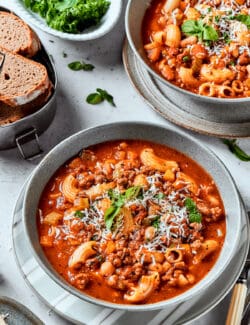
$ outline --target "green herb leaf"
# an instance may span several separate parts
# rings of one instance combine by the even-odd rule
[[[223,143],[227,145],[230,151],[238,158],[243,161],[250,161],[250,155],[249,155],[242,150],[237,144],[236,141],[236,139],[231,140],[227,139],[225,139],[224,138]]]
[[[201,214],[198,210],[195,202],[190,198],[186,198],[184,203],[186,207],[189,214],[189,219],[190,223],[197,222],[197,223],[201,223],[202,219],[202,215]]]
[[[219,23],[220,20],[220,16],[215,16],[215,22],[218,23]]]
[[[77,4],[78,0],[60,0],[60,1],[55,3],[55,9],[60,10],[58,11],[62,11],[68,8],[75,6]]]
[[[81,32],[85,29],[91,26],[97,25],[108,10],[110,5],[110,1],[104,0],[92,1],[94,0],[28,0],[24,0],[24,5],[45,19],[47,24],[52,28],[68,33],[74,33],[76,34]]]
[[[95,89],[100,93],[104,100],[107,100],[111,105],[115,107],[116,106],[114,102],[113,96],[111,95],[105,90],[99,88]]]
[[[69,63],[68,66],[71,70],[77,71],[82,70],[82,66],[83,66],[81,62],[79,61],[76,61]]]
[[[155,199],[156,198],[160,200],[164,199],[166,196],[164,193],[159,193],[155,195]]]
[[[212,26],[204,24],[202,20],[187,20],[182,24],[181,28],[182,32],[186,34],[187,35],[194,35],[198,37],[200,41],[217,41],[219,37],[217,32]]]
[[[125,199],[127,200],[131,200],[137,198],[141,190],[141,187],[139,186],[135,186],[128,188],[125,192]]]
[[[190,61],[190,57],[188,56],[184,56],[182,59],[183,63],[184,61],[185,63]]]
[[[87,103],[94,105],[98,104],[103,101],[103,99],[101,95],[97,93],[91,93],[93,94],[89,94],[86,99]]]
[[[75,210],[74,216],[81,219],[84,217],[84,213],[82,211],[78,210],[76,212]]]
[[[154,216],[156,217],[152,220],[151,225],[157,229],[159,229],[160,223],[160,216]]]
[[[112,201],[110,208],[107,209],[104,215],[104,219],[107,229],[111,230],[115,218],[119,213],[122,206],[128,201],[138,197],[139,193],[140,195],[141,187],[139,186],[135,186],[128,188],[124,193],[120,194],[114,190],[110,190],[108,191],[108,195],[109,197]]]
[[[121,208],[120,206],[117,206],[113,204],[105,211],[104,218],[105,224],[108,230],[111,230],[113,223],[113,222],[115,218],[119,213]]]
[[[83,63],[82,66],[82,70],[87,71],[91,71],[96,67],[94,65],[90,64]]]
[[[71,70],[77,71],[81,70],[88,71],[92,71],[95,67],[91,64],[87,64],[83,61],[84,62],[77,61],[76,61],[69,63],[68,66]]]
[[[234,20],[235,18],[236,20],[241,22],[247,26],[249,29],[250,27],[250,15],[239,14],[239,15],[234,16]]]
[[[67,58],[67,53],[63,52],[63,54],[62,52],[63,58]]]
[[[218,34],[216,30],[211,26],[208,25],[203,27],[203,40],[208,41],[217,41],[219,37],[218,38]]]
[[[87,98],[86,101],[90,104],[97,104],[105,100],[107,100],[112,106],[116,106],[113,99],[113,96],[112,96],[105,90],[98,88],[96,89],[97,93],[90,94]]]

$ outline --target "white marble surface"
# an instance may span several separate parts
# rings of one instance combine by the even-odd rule
[[[58,107],[56,117],[47,131],[40,138],[42,147],[46,153],[63,139],[75,132],[85,128],[110,122],[132,120],[143,120],[169,126],[174,129],[179,129],[163,119],[145,104],[130,83],[122,65],[121,54],[124,35],[124,11],[120,21],[113,31],[101,39],[92,42],[76,43],[55,38],[38,30],[37,31],[48,52],[53,56],[58,76],[58,94],[57,99]],[[0,151],[0,273],[4,279],[0,284],[0,294],[15,298],[27,306],[42,319],[45,324],[58,325],[70,324],[58,316],[39,300],[26,284],[19,272],[14,259],[11,234],[12,218],[12,211],[19,192],[25,180],[30,174],[40,159],[30,162],[23,160],[16,149]],[[193,133],[191,134],[208,146],[221,158],[228,168],[237,184],[246,206],[250,211],[250,162],[242,162],[231,154],[221,140]],[[192,322],[192,325],[205,324],[224,324],[228,302],[227,298],[210,313],[196,321]],[[114,97],[117,107],[113,108],[107,102],[93,107],[85,102],[85,97],[99,87],[105,89],[111,93]],[[83,59],[89,61],[96,66],[94,72],[72,71],[66,66],[70,62]],[[250,139],[239,140],[240,146],[250,153]],[[0,0],[0,5],[16,10],[15,5],[10,1]],[[67,58],[63,58],[63,52],[67,53]]]

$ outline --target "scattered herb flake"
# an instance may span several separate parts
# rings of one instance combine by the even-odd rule
[[[84,215],[82,211],[78,210],[76,212],[75,210],[74,216],[78,218],[82,219]]]
[[[78,61],[76,61],[69,63],[68,66],[71,70],[76,71],[82,70],[87,71],[91,71],[95,68],[92,64],[88,64],[83,61],[82,62]]]
[[[63,58],[67,58],[68,54],[67,56],[67,53],[63,52],[62,56],[63,54]]]
[[[164,199],[166,196],[164,193],[159,193],[155,195],[155,199],[156,198],[160,200]]]
[[[159,229],[160,225],[160,216],[156,216],[153,220],[151,224],[151,225],[157,229]]]
[[[184,56],[182,59],[183,63],[184,61],[185,63],[190,61],[190,57],[188,56]]]

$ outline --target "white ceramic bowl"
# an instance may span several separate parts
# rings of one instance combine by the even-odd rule
[[[18,14],[22,18],[27,22],[54,36],[64,39],[75,41],[87,41],[99,38],[111,31],[117,22],[120,16],[122,8],[122,0],[110,0],[110,6],[106,14],[102,17],[101,22],[97,25],[89,28],[78,34],[74,34],[62,32],[52,28],[47,25],[46,21],[37,14],[32,11],[25,6],[23,0],[13,0],[16,5],[18,9]]]
[[[225,270],[232,258],[239,244],[241,229],[241,211],[239,197],[236,188],[232,179],[225,167],[215,155],[207,148],[191,137],[182,132],[176,132],[167,128],[147,123],[124,122],[110,124],[96,127],[82,131],[66,139],[54,148],[41,162],[35,170],[30,179],[27,185],[24,198],[23,218],[26,236],[30,245],[32,253],[40,265],[50,277],[64,289],[83,300],[111,308],[133,311],[139,311],[165,308],[170,309],[180,308],[183,302],[195,299],[201,295],[206,295],[206,291],[209,286],[216,281]],[[47,259],[39,243],[36,219],[37,209],[41,194],[48,181],[61,165],[74,156],[83,148],[107,141],[117,140],[119,139],[141,139],[160,143],[174,148],[194,159],[210,173],[214,180],[220,192],[224,205],[226,213],[226,222],[227,228],[225,241],[219,257],[216,263],[208,274],[198,283],[193,287],[182,294],[170,299],[146,305],[136,305],[116,304],[92,297],[76,289],[63,279],[53,268]]]

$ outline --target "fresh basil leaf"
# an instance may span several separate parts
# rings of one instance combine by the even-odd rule
[[[238,146],[236,142],[236,139],[231,140],[227,139],[223,139],[223,143],[227,145],[230,151],[238,158],[243,161],[250,161],[250,155],[249,155]]]
[[[110,230],[111,230],[113,223],[113,222],[115,218],[119,213],[120,211],[120,207],[117,207],[116,205],[112,205],[105,211],[104,218],[105,224],[107,229]]]
[[[250,15],[239,14],[239,15],[234,16],[234,20],[235,18],[236,20],[241,22],[247,26],[249,29],[250,27]]]
[[[131,200],[137,198],[137,197],[139,194],[141,190],[141,187],[139,186],[135,186],[128,188],[125,192],[125,199],[127,200]]]
[[[197,33],[200,29],[198,25],[197,26],[197,21],[195,20],[187,20],[182,24],[181,28],[182,32],[188,35],[193,35]]]
[[[74,216],[81,219],[84,217],[84,213],[82,211],[78,210],[76,212],[75,210]]]
[[[197,222],[197,223],[201,223],[202,219],[202,215],[201,214],[198,210],[195,202],[190,198],[186,198],[184,202],[185,205],[187,209],[188,213],[188,215],[190,223]]]
[[[104,99],[103,98],[99,93],[91,93],[93,94],[89,94],[86,99],[87,103],[94,105],[98,104],[102,102],[103,102]]]
[[[217,31],[211,26],[204,26],[203,31],[203,40],[213,41],[217,41],[219,37]]]
[[[81,62],[79,61],[75,61],[70,63],[69,62],[68,67],[72,70],[77,71],[82,70],[83,66]]]
[[[96,91],[100,93],[100,94],[103,98],[103,99],[108,101],[111,105],[115,107],[116,106],[114,102],[113,96],[108,93],[107,91],[100,88],[97,88]]]
[[[187,35],[192,35],[196,36],[202,41],[217,41],[219,37],[217,32],[213,27],[209,25],[205,25],[202,20],[187,20],[182,24],[181,28],[182,32],[186,34]]]

